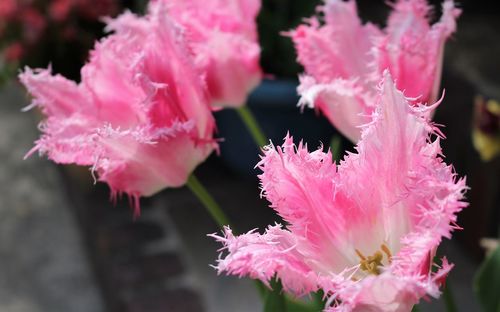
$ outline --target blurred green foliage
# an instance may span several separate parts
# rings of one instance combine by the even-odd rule
[[[280,78],[296,78],[298,73],[302,71],[301,67],[296,61],[296,54],[291,39],[283,35],[282,33],[293,29],[303,22],[304,18],[307,18],[315,14],[315,8],[323,1],[319,0],[263,0],[263,6],[257,21],[259,30],[260,42],[262,49],[261,63],[265,73],[273,75]]]
[[[497,247],[486,259],[481,266],[476,276],[474,286],[475,291],[484,311],[487,312],[500,312],[500,247]]]
[[[59,73],[73,80],[79,81],[81,68],[88,58],[89,52],[93,47],[95,42],[105,35],[103,22],[100,16],[115,16],[126,9],[136,12],[143,12],[148,0],[101,0],[95,3],[91,0],[75,2],[60,0],[36,0],[23,2],[15,0],[0,0],[6,1],[9,11],[4,10],[0,19],[0,85],[13,78],[19,70],[26,66],[34,68],[45,68],[50,65],[54,73]],[[15,45],[18,49],[14,57],[8,57],[8,49]]]

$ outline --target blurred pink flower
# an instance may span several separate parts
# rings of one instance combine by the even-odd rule
[[[390,75],[385,73],[372,122],[363,127],[362,138],[356,147],[357,153],[349,153],[337,167],[333,161],[331,153],[325,153],[320,149],[309,154],[305,145],[295,146],[291,137],[287,136],[282,147],[268,146],[258,167],[263,171],[260,177],[263,194],[287,224],[286,228],[280,225],[270,226],[263,235],[253,231],[236,237],[227,227],[223,237],[211,235],[224,244],[217,266],[219,272],[259,279],[267,284],[274,275],[281,280],[284,289],[297,295],[323,289],[329,299],[325,311],[410,311],[412,306],[426,295],[436,297],[440,296],[439,287],[452,266],[443,258],[442,268],[435,273],[430,272],[435,252],[443,237],[450,238],[458,213],[466,204],[463,200],[466,188],[465,179],[458,179],[451,166],[446,165],[441,159],[440,132],[425,118],[436,106],[413,106],[395,86]],[[428,137],[432,134],[438,137],[433,141]]]
[[[195,56],[196,64],[203,70],[212,102],[216,106],[238,107],[244,105],[249,92],[253,90],[260,82],[262,77],[262,71],[259,64],[260,50],[257,31],[256,18],[261,6],[261,0],[256,0],[156,0],[152,6],[164,1],[169,7],[169,14],[186,29],[191,48]]]
[[[28,45],[36,43],[42,35],[47,25],[47,23],[43,15],[36,9],[33,7],[27,6],[22,9],[19,17],[22,24],[23,32],[23,39]]]
[[[325,24],[323,25],[315,18],[310,19],[309,24],[300,26],[291,33],[298,55],[299,62],[305,67],[306,75],[301,77],[301,84],[298,89],[301,96],[300,104],[318,108],[345,135],[355,143],[360,139],[360,126],[369,121],[368,117],[374,109],[373,103],[376,96],[376,86],[385,69],[389,69],[395,79],[398,89],[403,90],[406,96],[413,98],[412,103],[432,103],[436,101],[439,90],[444,46],[446,39],[456,30],[456,19],[460,13],[451,0],[445,0],[440,21],[431,26],[429,21],[431,8],[425,0],[397,0],[389,17],[387,26],[384,31],[369,23],[363,25],[357,14],[356,3],[352,0],[346,2],[341,0],[327,0],[321,10],[324,14]]]
[[[177,187],[185,184],[189,175],[200,162],[204,161],[217,145],[212,137],[215,125],[201,77],[188,56],[180,30],[173,25],[161,6],[144,19],[131,15],[129,20],[134,26],[127,31],[114,34],[97,43],[89,61],[82,69],[82,82],[77,84],[59,75],[52,76],[49,70],[26,70],[20,75],[20,79],[34,97],[33,106],[40,106],[48,118],[41,126],[43,134],[31,152],[38,151],[58,163],[92,166],[92,170],[97,172],[100,180],[109,184],[113,195],[124,192],[137,202],[138,196],[149,196],[166,187]]]

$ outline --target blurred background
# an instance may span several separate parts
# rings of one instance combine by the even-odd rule
[[[22,160],[38,136],[37,126],[40,116],[34,111],[22,114],[21,109],[31,101],[16,79],[19,68],[52,66],[53,71],[78,81],[79,71],[95,41],[104,35],[101,16],[115,16],[126,9],[139,13],[144,12],[146,1],[92,0],[0,0],[0,312],[29,312],[48,311],[74,312],[205,311],[210,312],[261,311],[261,304],[251,281],[220,276],[208,265],[216,262],[218,246],[205,234],[219,231],[194,196],[186,188],[166,190],[151,198],[141,200],[142,216],[134,222],[128,201],[123,200],[114,205],[110,203],[107,185],[94,184],[88,169],[68,166],[62,167],[35,156]],[[470,189],[466,196],[471,205],[460,214],[458,224],[465,229],[455,233],[453,241],[446,241],[438,251],[456,265],[448,281],[459,311],[481,311],[472,287],[474,275],[485,255],[478,241],[485,237],[497,237],[500,223],[500,158],[495,152],[499,143],[499,113],[491,110],[489,103],[500,100],[500,12],[493,1],[463,1],[459,3],[463,11],[456,34],[447,44],[442,86],[446,89],[446,97],[436,113],[435,122],[444,125],[443,131],[447,138],[442,144],[447,163],[452,163],[460,176],[466,175]],[[314,14],[319,0],[265,0],[258,20],[262,50],[262,66],[269,77],[251,95],[248,103],[268,137],[279,143],[288,129],[296,138],[304,138],[311,148],[328,143],[336,131],[324,118],[310,109],[301,113],[297,106],[297,74],[303,71],[297,63],[291,40],[279,34],[295,27],[305,18]],[[220,155],[214,155],[197,169],[197,174],[241,231],[264,227],[279,219],[260,197],[255,167],[260,153],[233,110],[224,110],[216,113],[220,137],[224,138]],[[362,18],[383,25],[390,8],[381,0],[357,1]],[[444,311],[444,299],[422,304],[421,311]],[[353,150],[352,144],[342,138],[341,145],[345,151]],[[438,9],[441,1],[431,1]]]

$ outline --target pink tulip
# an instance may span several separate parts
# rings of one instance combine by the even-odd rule
[[[260,50],[258,41],[257,26],[255,20],[261,5],[260,0],[156,0],[151,6],[164,2],[170,6],[169,12],[173,19],[183,26],[186,30],[197,66],[205,73],[206,83],[214,106],[238,107],[245,104],[247,96],[261,82],[262,72],[259,64]]]
[[[40,106],[47,117],[41,128],[43,133],[33,150],[45,154],[56,163],[92,166],[92,170],[97,172],[100,180],[109,184],[113,194],[126,193],[137,200],[139,196],[149,196],[166,187],[177,187],[183,185],[194,168],[208,156],[217,145],[212,137],[215,126],[201,77],[189,58],[180,30],[169,20],[164,8],[160,6],[146,18],[138,18],[129,13],[128,18],[129,26],[128,30],[111,35],[97,44],[89,62],[82,68],[82,82],[77,84],[59,75],[52,76],[49,70],[36,70],[27,69],[19,77],[34,97],[33,105]]]
[[[440,21],[433,25],[429,24],[430,7],[425,0],[397,0],[389,17],[387,27],[383,30],[369,23],[363,25],[357,14],[355,1],[328,0],[321,10],[325,15],[325,24],[321,25],[316,18],[311,19],[308,25],[300,25],[291,35],[296,47],[299,62],[305,67],[306,74],[301,77],[301,84],[298,89],[301,96],[300,104],[316,108],[322,111],[334,126],[355,143],[360,139],[360,126],[369,121],[369,117],[374,109],[373,103],[376,96],[376,86],[386,68],[394,76],[398,89],[403,90],[413,104],[436,102],[439,91],[444,46],[447,39],[456,29],[456,19],[460,13],[451,0],[445,0]]]
[[[328,298],[327,311],[407,311],[424,296],[439,297],[439,287],[452,266],[444,258],[441,268],[435,274],[431,272],[433,257],[443,237],[450,238],[452,230],[456,228],[456,215],[466,204],[463,200],[466,188],[465,179],[458,179],[451,166],[445,164],[441,158],[440,131],[428,121],[427,116],[436,106],[413,106],[395,86],[390,75],[386,73],[377,98],[377,104],[371,123],[363,127],[361,139],[356,148],[357,153],[349,153],[337,167],[330,152],[325,153],[320,149],[309,154],[305,145],[295,146],[291,137],[287,136],[282,147],[268,146],[258,166],[263,172],[260,176],[263,193],[288,226],[271,225],[263,235],[254,231],[235,237],[227,227],[223,236],[213,236],[225,246],[216,266],[219,272],[258,279],[267,284],[275,276],[280,279],[286,291],[299,295],[323,289]],[[433,142],[430,135],[438,136]]]

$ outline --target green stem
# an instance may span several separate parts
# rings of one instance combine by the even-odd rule
[[[230,225],[229,219],[227,217],[211,195],[194,174],[191,174],[188,179],[187,184],[188,187],[196,196],[205,207],[215,222],[222,228],[226,225]],[[255,280],[254,284],[261,298],[264,299],[268,290],[259,280]]]
[[[270,290],[259,280],[253,280],[255,288],[256,288],[261,299],[264,300],[267,294]]]
[[[340,135],[337,134],[333,136],[330,143],[330,149],[333,154],[333,157],[336,163],[338,164],[343,154],[343,151],[341,151],[341,139]]]
[[[244,105],[236,109],[237,112],[245,124],[256,144],[260,147],[265,146],[268,142],[268,141],[251,111],[246,105]]]
[[[448,312],[455,312],[457,311],[457,307],[454,301],[452,289],[450,287],[449,283],[447,283],[444,288],[443,291],[443,297],[445,302],[446,310]]]
[[[192,191],[204,206],[215,222],[222,228],[226,225],[230,224],[228,219],[222,210],[207,190],[200,182],[194,174],[191,174],[188,179],[187,184],[188,188]]]
[[[204,206],[213,219],[218,225],[221,229],[226,225],[230,225],[229,220],[220,207],[208,191],[201,183],[195,175],[191,174],[188,179],[187,184],[188,188],[192,191]],[[265,297],[268,291],[266,287],[259,280],[255,280],[254,284],[258,292],[261,299],[265,299]]]

